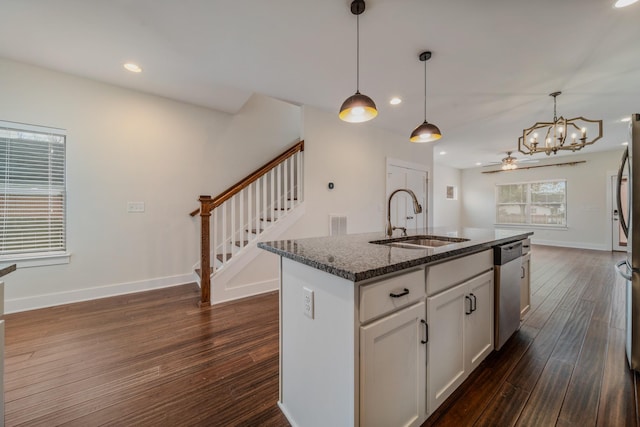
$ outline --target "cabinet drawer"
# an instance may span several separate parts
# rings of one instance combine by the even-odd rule
[[[391,278],[360,287],[360,303],[359,307],[360,317],[360,322],[363,323],[380,316],[398,309],[419,300],[425,296],[425,278],[423,269],[418,269],[411,272],[395,276]]]
[[[433,295],[486,271],[493,267],[493,250],[490,249],[485,251],[463,257],[450,261],[428,267],[427,270],[426,287],[427,295]]]

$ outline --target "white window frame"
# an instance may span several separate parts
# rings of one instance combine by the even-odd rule
[[[67,250],[67,193],[66,166],[66,131],[62,129],[4,121],[0,121],[0,129],[11,130],[20,132],[53,135],[63,138],[64,142],[63,156],[63,179],[64,181],[62,213],[63,217],[62,225],[64,234],[62,248],[57,249],[20,253],[14,253],[0,254],[0,268],[12,264],[17,264],[17,268],[62,264],[69,263],[70,254]],[[0,194],[5,194],[6,188],[0,187]]]
[[[567,179],[550,179],[548,180],[540,180],[520,182],[500,183],[495,185],[494,199],[495,203],[495,225],[501,227],[508,227],[521,228],[524,226],[528,228],[555,229],[568,229],[568,186]],[[549,182],[564,182],[564,187],[565,191],[564,198],[564,203],[565,211],[564,224],[535,224],[531,223],[531,191],[529,190],[532,184],[548,183]],[[526,222],[522,223],[502,223],[498,221],[499,215],[499,208],[500,204],[498,202],[499,188],[505,186],[509,186],[511,185],[525,185],[528,187],[526,192],[525,211]],[[504,203],[508,205],[513,203]]]

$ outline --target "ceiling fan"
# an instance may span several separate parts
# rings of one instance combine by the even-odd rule
[[[518,164],[523,163],[537,163],[539,160],[529,159],[519,159],[511,155],[513,151],[506,151],[507,156],[503,158],[500,162],[492,162],[485,165],[486,166],[490,166],[501,165],[502,170],[513,170],[518,168]]]

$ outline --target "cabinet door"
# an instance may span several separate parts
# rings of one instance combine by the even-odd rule
[[[473,371],[493,350],[494,326],[494,272],[490,271],[466,282],[467,294],[471,307],[470,314],[466,315],[465,334],[466,338],[465,355],[466,363],[465,370],[467,374]]]
[[[465,302],[465,294],[466,286],[462,284],[453,288],[427,299],[427,322],[429,326],[428,356],[427,365],[428,414],[432,413],[465,379],[464,346]]]
[[[383,318],[369,325],[360,328],[360,425],[368,427],[373,426],[419,426],[426,418],[426,345],[421,341],[425,340],[426,327],[423,322],[425,315],[425,303],[424,301]]]
[[[530,287],[530,253],[525,255],[522,259],[521,282],[521,293],[520,302],[521,312],[521,321],[525,315],[530,309],[531,292]]]

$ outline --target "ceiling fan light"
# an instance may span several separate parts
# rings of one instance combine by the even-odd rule
[[[442,137],[441,132],[437,126],[433,124],[429,123],[425,120],[422,124],[415,128],[411,134],[410,141],[416,143],[423,143],[432,142],[436,141]]]
[[[375,103],[371,98],[358,92],[357,92],[345,100],[340,109],[339,118],[344,121],[351,123],[359,123],[368,121],[376,117],[378,113]]]

